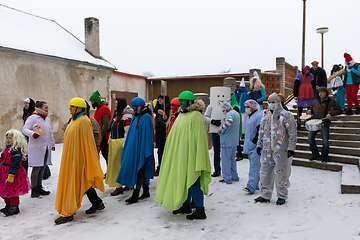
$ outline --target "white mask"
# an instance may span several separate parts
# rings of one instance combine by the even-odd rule
[[[245,108],[245,112],[248,114],[252,113],[251,112],[251,109],[249,108]]]

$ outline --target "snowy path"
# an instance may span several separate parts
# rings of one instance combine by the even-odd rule
[[[150,185],[151,197],[132,205],[125,205],[124,199],[129,198],[131,191],[113,198],[109,195],[113,189],[107,187],[104,193],[98,192],[106,206],[105,210],[92,215],[87,215],[83,212],[91,206],[86,196],[73,222],[57,226],[53,222],[59,216],[54,208],[58,173],[61,157],[62,145],[58,143],[53,159],[52,176],[43,182],[44,188],[52,193],[40,199],[32,199],[29,194],[21,197],[20,214],[12,217],[0,217],[0,239],[108,239],[245,239],[312,239],[316,240],[321,239],[360,239],[360,195],[340,195],[340,173],[297,167],[292,168],[291,185],[288,202],[282,206],[275,205],[276,195],[272,198],[270,203],[260,204],[255,204],[253,199],[258,196],[258,192],[254,195],[248,195],[241,190],[246,184],[249,164],[246,159],[238,162],[238,169],[240,181],[230,185],[218,182],[221,178],[213,178],[209,188],[209,195],[205,197],[206,220],[187,221],[184,215],[174,215],[154,202],[157,179],[152,180]]]

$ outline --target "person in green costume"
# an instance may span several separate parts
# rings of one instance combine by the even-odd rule
[[[204,119],[200,111],[206,107],[201,100],[195,100],[194,94],[189,91],[183,91],[179,96],[181,111],[168,136],[165,146],[157,187],[155,198],[155,202],[161,203],[163,208],[169,210],[173,211],[173,214],[186,213],[191,213],[185,217],[190,220],[197,219],[206,219],[204,204],[204,194],[208,195],[208,185],[211,181],[211,165],[208,151],[206,127]],[[197,209],[192,213],[191,203],[192,198]]]
[[[242,116],[241,114],[239,105],[233,93],[231,95],[230,104],[233,109],[239,113],[240,117],[239,135],[239,145],[237,146],[237,150],[236,161],[239,161],[243,159],[241,143],[240,142],[240,138],[244,137],[243,136],[242,131]]]

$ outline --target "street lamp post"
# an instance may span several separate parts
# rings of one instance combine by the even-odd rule
[[[305,27],[306,19],[305,21],[306,17],[306,0],[303,0],[303,25],[302,42],[302,68],[301,68],[302,70],[305,66]]]
[[[318,28],[316,29],[317,33],[320,33],[321,35],[321,56],[322,68],[324,68],[324,52],[323,41],[323,37],[324,33],[328,32],[329,28],[328,30],[328,27],[321,27],[323,28]]]

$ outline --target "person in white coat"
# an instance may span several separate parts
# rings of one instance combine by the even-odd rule
[[[51,129],[49,119],[47,118],[48,112],[48,105],[45,101],[40,101],[35,104],[35,112],[27,119],[23,128],[21,132],[29,138],[28,149],[28,162],[29,166],[33,167],[31,175],[31,181],[32,189],[31,198],[37,198],[43,195],[48,195],[51,193],[49,191],[45,191],[42,186],[42,181],[45,168],[46,165],[52,165],[51,160],[51,150],[55,152],[55,143]]]

